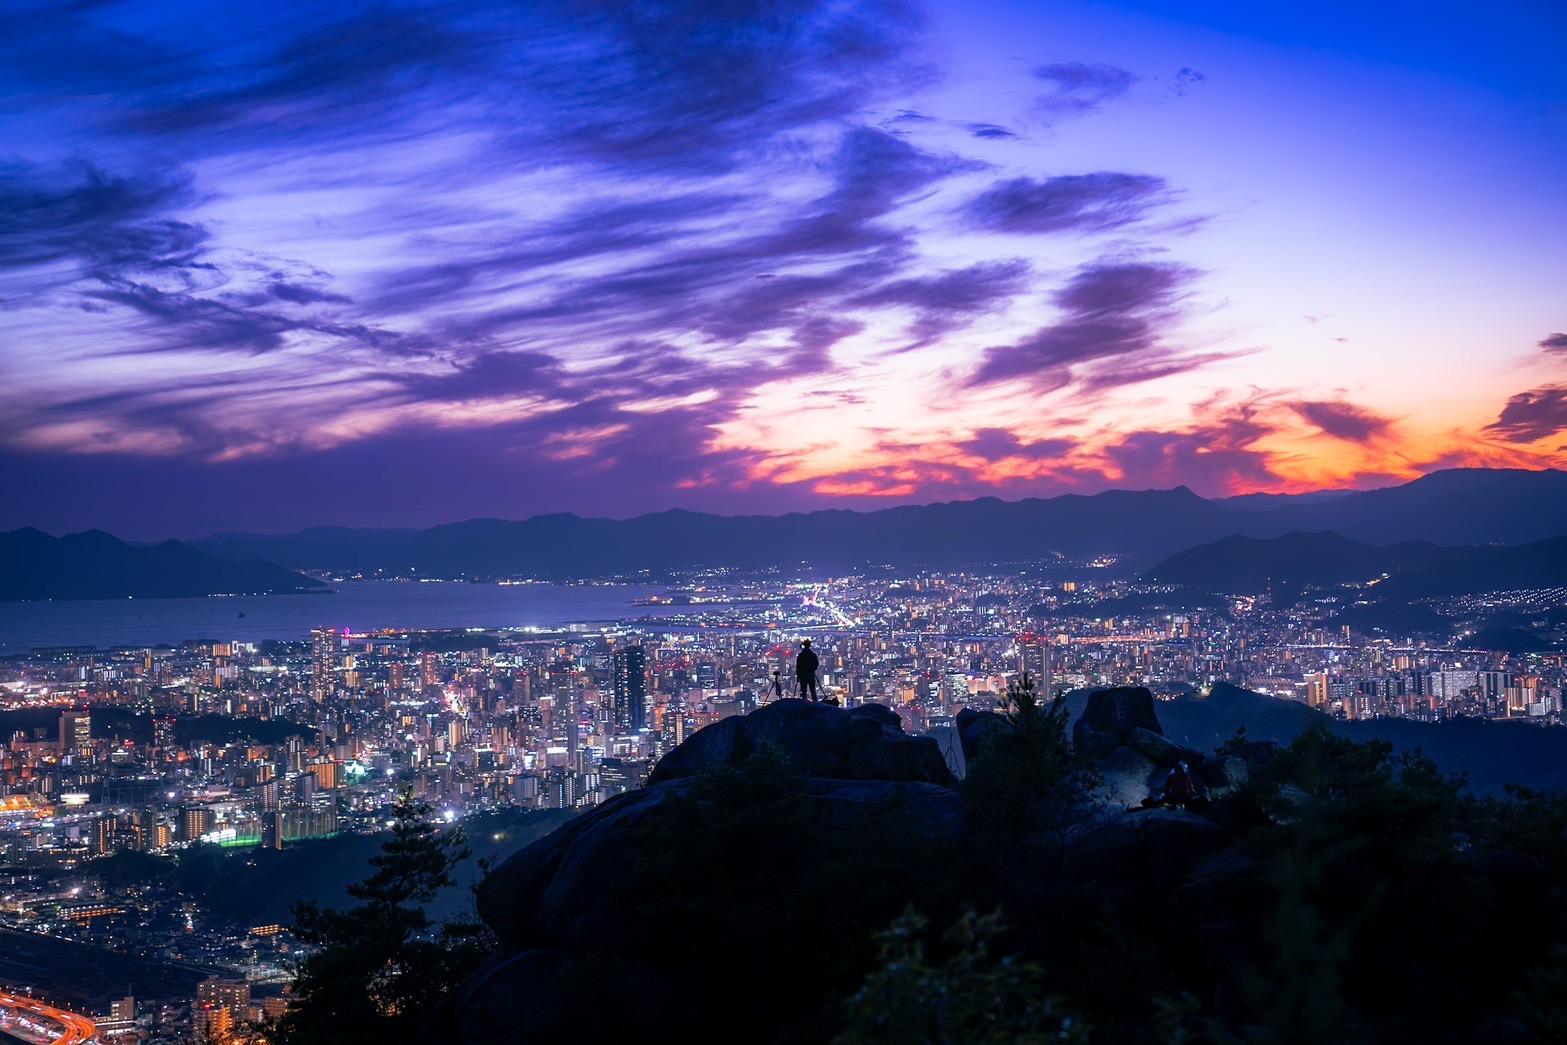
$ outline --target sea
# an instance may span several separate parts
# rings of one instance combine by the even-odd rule
[[[72,600],[0,603],[0,656],[53,647],[176,645],[187,640],[246,641],[306,639],[312,628],[324,626],[362,631],[379,628],[415,629],[556,627],[580,623],[603,623],[667,613],[669,608],[636,604],[637,600],[666,592],[659,586],[626,584],[510,584],[365,580],[332,583],[329,593],[162,599]]]

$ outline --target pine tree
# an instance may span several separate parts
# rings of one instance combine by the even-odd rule
[[[343,911],[325,909],[311,901],[294,906],[294,935],[313,950],[296,965],[295,1002],[268,1035],[278,1045],[399,1041],[412,1040],[431,1006],[475,968],[486,953],[482,927],[474,923],[434,925],[422,907],[453,882],[453,869],[471,854],[461,829],[442,832],[429,821],[429,808],[404,791],[395,808],[392,835],[372,862],[375,871],[365,880],[347,888],[359,905]]]

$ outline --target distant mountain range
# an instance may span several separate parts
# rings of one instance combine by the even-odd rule
[[[1423,569],[1439,561],[1449,551],[1427,541],[1411,541],[1385,546],[1376,546],[1331,532],[1295,532],[1272,538],[1231,536],[1179,552],[1146,573],[1147,580],[1193,587],[1205,591],[1236,593],[1258,593],[1278,585],[1296,588],[1307,584],[1330,585],[1368,581],[1381,575]]]
[[[993,498],[862,512],[831,510],[775,516],[722,516],[676,510],[617,520],[554,513],[519,521],[479,519],[420,530],[317,528],[286,535],[222,534],[186,543],[131,545],[96,530],[55,539],[31,528],[0,535],[0,599],[194,595],[309,590],[319,583],[291,571],[481,578],[520,576],[559,579],[719,566],[834,571],[885,565],[950,567],[1116,554],[1120,575],[1148,574],[1205,591],[1259,590],[1269,577],[1300,584],[1366,579],[1383,572],[1396,574],[1401,598],[1566,577],[1561,545],[1527,546],[1567,531],[1567,476],[1565,472],[1469,469],[1435,473],[1401,486],[1368,492],[1208,500],[1187,489],[1072,495],[1008,502]],[[1519,549],[1474,548],[1451,554],[1439,546],[1517,544]]]
[[[1380,546],[1357,541],[1332,532],[1307,533],[1295,532],[1273,538],[1229,537],[1180,552],[1145,573],[1149,581],[1182,585],[1206,592],[1257,593],[1281,587],[1292,591],[1307,585],[1326,587],[1349,583],[1378,581],[1368,592],[1389,602],[1486,591],[1567,586],[1567,537],[1555,537],[1514,546],[1480,546],[1445,548],[1420,540]]]
[[[475,577],[526,576],[561,578],[711,566],[843,569],[871,564],[950,566],[1116,553],[1133,572],[1148,567],[1183,549],[1229,536],[1276,537],[1296,531],[1333,531],[1349,539],[1377,543],[1424,541],[1439,545],[1515,543],[1544,539],[1567,529],[1567,472],[1464,469],[1438,472],[1400,486],[1376,491],[1208,501],[1184,487],[1163,491],[1120,491],[1008,502],[993,498],[862,512],[831,510],[775,516],[721,516],[677,510],[618,520],[556,514],[515,521],[480,519],[417,530],[315,528],[288,535],[223,534],[192,542],[201,550],[228,558],[269,560],[296,569]]]
[[[148,546],[132,545],[103,532],[94,530],[55,538],[31,527],[0,534],[0,600],[184,597],[225,594],[300,592],[323,587],[321,582],[266,562],[233,560],[211,555],[176,540]]]

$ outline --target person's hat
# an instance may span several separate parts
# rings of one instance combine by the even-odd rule
[[[811,647],[811,641],[808,637],[807,639],[803,640],[803,647]]]

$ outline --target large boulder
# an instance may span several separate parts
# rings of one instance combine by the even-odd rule
[[[1080,755],[1092,758],[1105,758],[1120,747],[1130,743],[1133,731],[1140,728],[1161,736],[1163,731],[1155,712],[1153,695],[1146,687],[1118,687],[1092,692],[1073,727],[1073,745]]]
[[[653,1043],[687,1041],[677,1021],[651,1021],[647,1015],[682,989],[682,980],[646,960],[622,959],[609,968],[571,951],[552,948],[533,948],[494,955],[432,1011],[426,1024],[424,1040],[430,1043],[543,1040],[566,1038],[583,1042],[635,1041]],[[600,995],[607,977],[613,982],[617,1005],[570,1004]]]
[[[512,856],[491,871],[476,888],[476,911],[500,942],[494,957],[430,1015],[425,1041],[512,1039],[519,1011],[535,1027],[588,1040],[689,1040],[691,1035],[646,1029],[645,1013],[698,977],[718,977],[757,1026],[779,1025],[796,1014],[787,990],[740,998],[739,983],[770,954],[787,964],[796,989],[831,966],[810,943],[843,931],[862,944],[926,888],[936,889],[965,843],[965,805],[934,739],[904,734],[897,714],[881,704],[844,709],[786,699],[699,731],[659,763],[647,787],[612,798]],[[846,882],[874,879],[889,891],[864,897],[845,894],[838,881],[811,877],[828,862]],[[766,747],[783,753],[800,776],[780,775],[747,757]],[[599,1009],[593,1005],[607,982],[623,983],[624,1005]],[[737,769],[733,784],[697,776],[722,767]],[[706,1031],[724,1025],[716,1011],[696,1021]],[[711,968],[729,953],[735,967]]]
[[[646,836],[637,828],[670,797],[690,792],[690,780],[673,780],[621,795],[587,812],[499,864],[481,882],[475,891],[478,915],[506,946],[588,948],[625,932],[635,866]],[[868,814],[882,819],[905,814],[932,842],[956,840],[962,828],[963,804],[955,790],[919,781],[807,779],[803,794],[812,820],[829,831],[835,825],[851,827]]]
[[[688,778],[705,769],[737,766],[764,745],[782,751],[796,770],[811,777],[850,780],[918,781],[950,786],[956,782],[934,738],[904,734],[898,716],[884,705],[869,704],[846,710],[824,704],[788,698],[768,704],[749,715],[730,717],[700,730],[660,761],[649,778],[651,784]]]
[[[1168,769],[1184,762],[1189,766],[1197,766],[1203,763],[1204,757],[1200,752],[1174,743],[1158,732],[1137,725],[1127,735],[1127,744],[1161,767]]]
[[[1129,810],[1101,821],[1074,840],[1075,870],[1103,881],[1134,881],[1143,876],[1175,884],[1184,880],[1189,871],[1224,848],[1228,841],[1225,832],[1211,820],[1190,812],[1166,809]]]
[[[633,842],[637,826],[670,796],[686,789],[690,785],[679,783],[620,794],[578,817],[497,865],[475,889],[477,913],[502,941],[513,944],[540,944],[590,938],[595,929],[619,916],[619,901],[631,887],[628,869],[635,857]]]
[[[1013,727],[1006,717],[995,712],[979,711],[965,706],[956,717],[955,722],[965,763],[970,764],[989,741],[998,735],[1011,731]]]
[[[1122,745],[1094,764],[1093,769],[1097,777],[1094,798],[1110,807],[1125,808],[1141,806],[1165,772],[1149,757],[1133,747]]]

